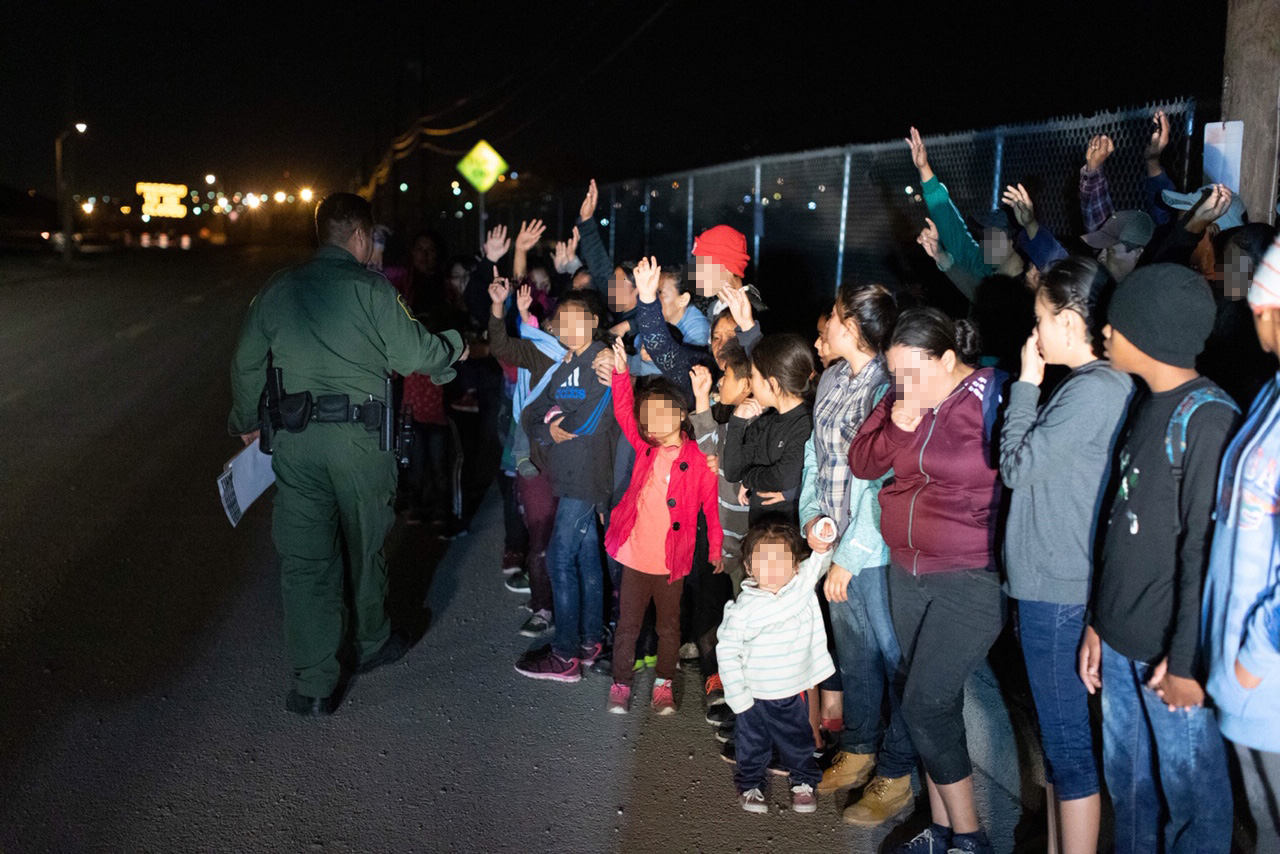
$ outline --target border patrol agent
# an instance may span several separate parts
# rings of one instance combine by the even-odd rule
[[[254,298],[242,328],[231,369],[233,401],[228,430],[250,444],[269,423],[282,422],[270,436],[277,487],[272,535],[280,556],[286,641],[295,679],[285,708],[301,715],[331,714],[341,671],[338,655],[345,636],[344,549],[349,560],[352,603],[349,621],[360,673],[399,659],[408,651],[409,640],[391,630],[386,608],[387,569],[382,546],[393,523],[397,467],[392,451],[379,445],[386,372],[429,374],[439,384],[454,377],[453,364],[467,354],[457,331],[434,335],[418,323],[388,280],[364,267],[373,250],[373,212],[367,200],[350,193],[335,193],[322,200],[314,212],[320,248],[308,262],[276,273]],[[264,380],[272,369],[278,370],[277,398],[265,404]]]

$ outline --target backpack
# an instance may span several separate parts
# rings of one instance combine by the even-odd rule
[[[1174,410],[1166,429],[1165,446],[1173,474],[1175,491],[1174,496],[1175,536],[1180,536],[1182,529],[1180,512],[1181,490],[1184,473],[1183,462],[1186,450],[1186,435],[1189,422],[1194,413],[1204,404],[1217,403],[1226,405],[1238,415],[1240,411],[1234,400],[1215,385],[1198,388],[1188,393]]]

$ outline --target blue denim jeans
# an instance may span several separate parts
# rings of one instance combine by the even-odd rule
[[[889,610],[887,577],[888,567],[869,567],[853,577],[847,587],[847,602],[829,602],[829,609],[843,696],[843,730],[840,747],[847,752],[863,754],[878,753],[877,773],[892,779],[910,774],[918,760],[901,711],[901,694],[904,678],[901,662],[901,652]],[[883,709],[887,686],[888,698],[887,727]]]
[[[1030,600],[1019,600],[1016,624],[1035,705],[1046,763],[1046,777],[1060,800],[1075,800],[1099,793],[1099,778],[1086,689],[1078,674],[1077,660],[1085,623],[1085,605],[1061,605]]]
[[[1154,691],[1145,686],[1152,667],[1120,654],[1103,642],[1102,651],[1103,767],[1115,814],[1115,853],[1120,854],[1193,854],[1228,854],[1232,843],[1233,805],[1224,744],[1213,712],[1205,707],[1170,712]]]
[[[736,716],[734,743],[737,763],[734,772],[734,782],[740,794],[755,788],[763,788],[767,769],[774,747],[778,750],[781,765],[789,773],[791,785],[807,784],[815,787],[823,776],[813,756],[813,740],[806,693],[780,700],[755,700],[750,708]]]
[[[547,553],[548,570],[551,578],[555,609],[555,635],[552,649],[563,658],[579,657],[580,647],[600,642],[603,631],[603,574],[596,503],[562,496],[558,503],[553,531]]]

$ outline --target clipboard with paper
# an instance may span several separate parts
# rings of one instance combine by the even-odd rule
[[[217,485],[223,508],[232,526],[237,526],[246,511],[275,481],[270,455],[260,452],[259,441],[255,439],[224,465],[224,469],[217,479]]]

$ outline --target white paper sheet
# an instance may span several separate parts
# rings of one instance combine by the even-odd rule
[[[270,455],[260,452],[259,443],[256,439],[224,465],[224,470],[217,480],[218,489],[224,509],[231,524],[236,526],[249,506],[275,481]]]
[[[1209,122],[1204,125],[1204,141],[1203,170],[1205,183],[1223,183],[1235,194],[1239,194],[1244,122],[1236,120],[1224,122]]]

